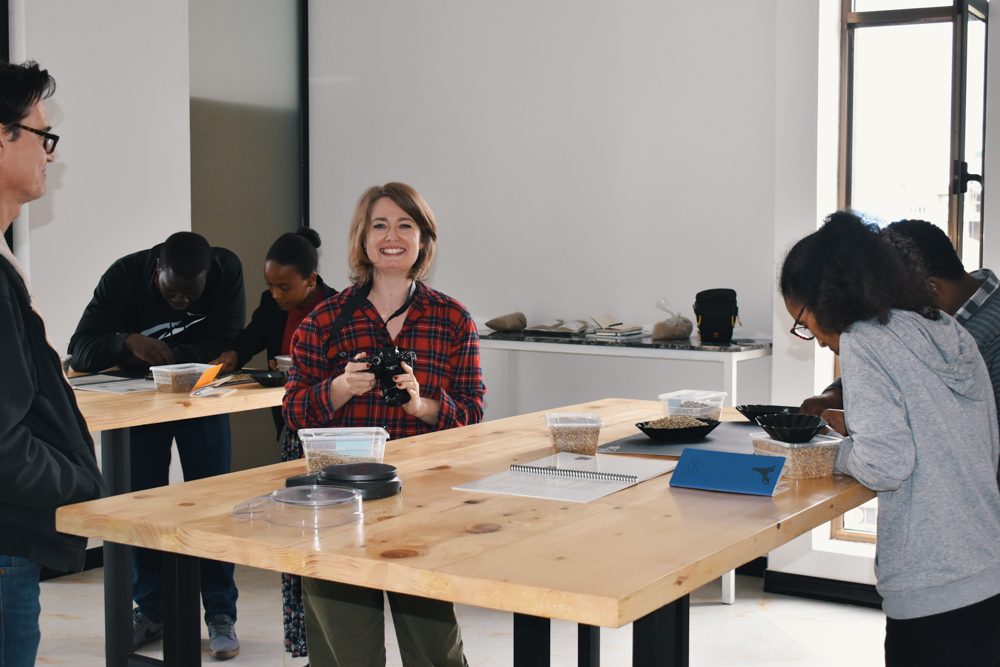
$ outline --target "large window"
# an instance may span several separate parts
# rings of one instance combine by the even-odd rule
[[[910,0],[843,0],[842,123],[840,161],[840,207],[857,209],[886,222],[906,218],[926,219],[946,230],[970,270],[981,266],[983,140],[987,3],[983,0],[958,0],[948,5]]]
[[[983,131],[985,115],[985,75],[987,3],[983,0],[957,0],[951,4],[937,4],[923,0],[842,0],[842,57],[839,207],[857,209],[886,223],[903,218],[925,219],[947,231],[968,270],[981,267]],[[874,542],[877,502],[873,500],[832,522],[833,538]]]

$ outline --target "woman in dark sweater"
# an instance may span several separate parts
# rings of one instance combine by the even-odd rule
[[[315,305],[338,292],[325,284],[317,273],[320,238],[315,230],[303,227],[296,232],[285,233],[274,242],[267,252],[264,273],[268,288],[261,295],[260,304],[253,313],[250,322],[233,340],[231,349],[219,356],[214,363],[223,363],[222,372],[232,371],[248,362],[256,354],[266,348],[269,368],[276,369],[275,356],[289,354],[291,337],[297,327]]]
[[[266,349],[269,367],[276,369],[275,356],[290,354],[290,342],[295,329],[317,304],[336,294],[336,290],[326,285],[317,273],[320,238],[317,232],[309,228],[302,228],[295,232],[285,233],[274,242],[267,253],[264,272],[268,288],[261,295],[260,304],[253,313],[250,322],[232,342],[232,347],[212,363],[223,363],[223,371],[231,371],[241,367],[260,351]],[[285,649],[296,657],[306,655],[305,624],[301,598],[301,586],[299,577],[282,573]],[[281,446],[281,461],[288,461],[303,458],[301,444],[295,433],[285,430],[280,408],[274,408],[273,414]]]

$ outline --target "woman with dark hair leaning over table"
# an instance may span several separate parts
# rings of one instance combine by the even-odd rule
[[[886,617],[885,661],[888,666],[951,665],[994,667],[1000,663],[1000,496],[997,486],[998,430],[991,380],[971,335],[950,316],[938,310],[926,282],[914,280],[898,255],[876,229],[851,213],[831,214],[819,230],[796,243],[785,258],[780,277],[780,290],[793,321],[792,334],[830,348],[841,357],[846,433],[836,456],[836,468],[876,492],[879,500],[876,575]]]
[[[293,338],[292,361],[283,412],[288,428],[385,426],[392,440],[481,421],[484,395],[477,330],[471,316],[459,302],[421,283],[434,259],[437,231],[433,214],[424,199],[411,187],[398,182],[369,188],[359,199],[350,228],[349,261],[353,285],[319,305],[303,322]],[[385,665],[383,591],[321,580],[302,578],[310,663],[316,667],[381,667]],[[447,667],[468,665],[452,603],[389,592],[388,596],[403,662],[407,666]],[[409,400],[401,406],[387,406],[366,360],[376,350],[392,346],[417,354],[414,364],[402,363],[403,372],[393,377],[397,388],[407,392]]]
[[[224,372],[232,371],[243,366],[258,352],[266,349],[269,367],[273,370],[277,368],[275,356],[290,354],[291,336],[302,321],[318,303],[336,294],[337,290],[325,284],[318,274],[318,250],[321,244],[320,236],[315,230],[304,227],[295,232],[288,232],[278,237],[269,248],[265,259],[264,274],[268,289],[262,292],[259,305],[253,313],[250,322],[231,343],[231,348],[211,363],[222,363]],[[282,601],[285,650],[296,658],[307,654],[300,577],[282,573]],[[303,455],[301,444],[294,432],[285,429],[280,408],[273,408],[273,414],[281,450],[281,461],[300,460]]]

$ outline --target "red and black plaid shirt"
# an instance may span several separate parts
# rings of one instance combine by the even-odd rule
[[[459,302],[418,282],[410,308],[396,341],[391,340],[385,325],[375,308],[366,299],[339,331],[331,332],[330,327],[344,305],[359,287],[352,286],[322,302],[305,318],[292,338],[292,362],[283,403],[284,420],[290,429],[333,427],[384,427],[393,439],[475,423],[482,420],[485,387],[482,381],[478,333],[472,318]],[[395,344],[401,350],[415,351],[414,373],[420,386],[420,395],[441,403],[437,422],[434,426],[407,414],[402,407],[387,407],[378,388],[348,400],[340,409],[334,411],[331,395],[331,380],[343,373],[347,362],[363,351],[370,357],[377,349]]]

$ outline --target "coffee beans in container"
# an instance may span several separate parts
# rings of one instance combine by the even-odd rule
[[[564,452],[588,455],[596,455],[602,422],[600,416],[592,413],[546,413],[546,423],[549,429],[553,452]]]
[[[663,394],[659,396],[662,404],[665,416],[679,416],[702,417],[718,420],[721,414],[721,410],[727,394],[723,392],[696,390],[687,389]]]
[[[751,434],[754,453],[762,455],[779,456],[785,457],[786,461],[782,473],[782,477],[793,480],[808,479],[832,476],[840,438],[822,435],[817,435],[807,442],[797,443],[788,443],[769,437],[765,433]]]
[[[305,457],[310,472],[317,472],[328,466],[346,463],[382,463],[388,432],[381,428],[343,428],[299,429],[298,434],[302,444]]]

